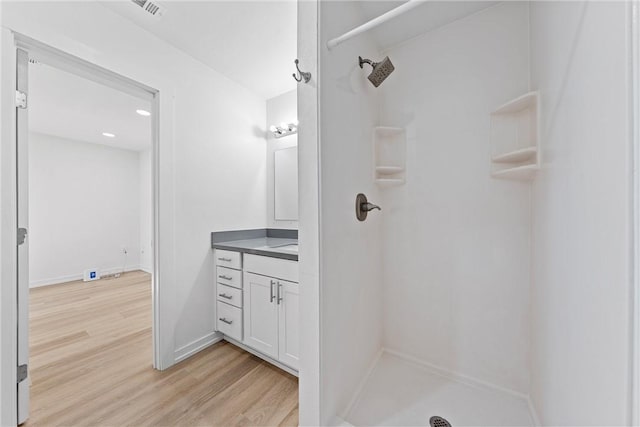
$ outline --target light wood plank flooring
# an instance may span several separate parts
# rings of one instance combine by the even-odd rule
[[[230,344],[221,342],[163,372],[152,369],[151,312],[151,291],[150,276],[142,272],[130,272],[117,279],[105,279],[90,283],[76,282],[32,289],[30,293],[30,333],[31,413],[26,425],[69,426],[84,425],[99,426],[148,425],[184,426],[191,425],[298,425],[298,383],[295,377]]]

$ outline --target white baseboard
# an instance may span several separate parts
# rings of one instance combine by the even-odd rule
[[[70,275],[42,279],[30,281],[29,286],[31,288],[46,286],[64,283],[83,279],[83,272],[78,274]],[[113,267],[115,268],[99,269],[101,276],[104,276],[117,273],[122,272],[122,267]],[[128,266],[125,270],[125,272],[140,270],[141,268],[138,264],[133,266]]]
[[[212,332],[186,345],[175,350],[174,355],[174,365],[184,360],[198,352],[222,340],[223,338],[222,334],[216,332]]]
[[[153,274],[153,269],[151,267],[141,266],[140,265],[139,270],[140,270],[149,274]]]

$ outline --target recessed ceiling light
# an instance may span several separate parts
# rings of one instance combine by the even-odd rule
[[[142,116],[150,116],[151,114],[150,112],[145,110],[139,109],[138,110],[137,108],[136,113]]]
[[[102,135],[109,138],[114,138],[115,136],[116,135],[108,132],[103,132]]]

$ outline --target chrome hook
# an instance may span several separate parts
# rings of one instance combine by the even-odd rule
[[[296,58],[294,62],[298,73],[298,75],[294,74],[292,74],[293,78],[298,82],[300,82],[304,80],[304,83],[308,83],[310,81],[311,77],[311,73],[309,72],[304,72],[300,70],[298,65],[300,61]]]

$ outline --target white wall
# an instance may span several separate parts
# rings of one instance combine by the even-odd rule
[[[373,203],[380,202],[380,194],[372,179],[373,150],[371,141],[372,129],[377,123],[376,91],[358,66],[358,55],[377,57],[376,49],[368,35],[363,35],[331,51],[326,50],[326,40],[350,29],[363,20],[357,2],[320,2],[320,142],[321,256],[322,304],[321,308],[322,336],[321,359],[322,385],[321,423],[326,424],[335,416],[343,415],[358,386],[382,345],[382,319],[381,214],[373,211],[366,222],[359,222],[355,215],[355,198],[358,193],[365,193]]]
[[[322,291],[320,287],[320,251],[319,232],[320,228],[319,167],[319,149],[318,84],[320,79],[318,67],[318,10],[319,6],[317,1],[307,1],[298,3],[298,30],[297,56],[305,70],[313,74],[309,83],[298,87],[297,94],[298,121],[305,124],[299,129],[298,138],[300,143],[298,150],[300,168],[298,174],[299,202],[299,220],[304,226],[299,229],[300,250],[298,263],[300,278],[300,330],[304,332],[300,337],[299,396],[299,425],[304,426],[321,425],[321,408],[323,404],[321,398],[321,335],[320,308]]]
[[[258,228],[266,226],[265,145],[265,101],[227,78],[157,38],[99,4],[91,2],[24,2],[20,3],[3,3],[2,25],[159,90],[159,220],[160,234],[158,242],[160,325],[160,369],[174,364],[176,358],[211,342],[214,337],[213,291],[211,285],[213,266],[210,244],[210,231],[244,228]]]
[[[81,279],[85,269],[96,268],[104,274],[138,269],[140,264],[139,249],[139,199],[140,189],[138,152],[83,142],[72,141],[38,133],[29,133],[29,235],[30,239],[29,258],[30,287],[39,286]],[[123,248],[127,249],[128,255],[123,254]]]
[[[281,138],[275,138],[271,132],[267,132],[267,152],[266,167],[267,173],[266,177],[267,189],[267,223],[269,228],[279,228],[298,229],[298,221],[292,221],[276,220],[274,216],[274,152],[277,150],[298,146],[298,134],[286,136]],[[272,125],[278,126],[281,123],[290,123],[297,119],[297,90],[293,90],[267,100],[266,103],[266,128]]]
[[[630,338],[629,321],[631,229],[629,107],[630,87],[628,83],[629,27],[628,4],[621,2],[534,2],[531,7],[531,40],[532,88],[540,90],[542,103],[542,133],[543,167],[534,183],[533,200],[533,252],[531,393],[543,425],[629,425]]]
[[[380,86],[381,125],[405,127],[407,134],[407,185],[386,189],[382,200],[384,280],[384,345],[391,349],[449,370],[525,394],[528,390],[530,233],[530,185],[490,178],[489,112],[505,102],[528,91],[528,5],[521,1],[496,6],[410,40],[383,53],[390,56],[397,70]]]
[[[140,269],[152,274],[153,264],[153,244],[152,246],[153,233],[152,186],[152,161],[151,150],[139,151],[139,182],[140,186],[139,195],[139,243]]]

